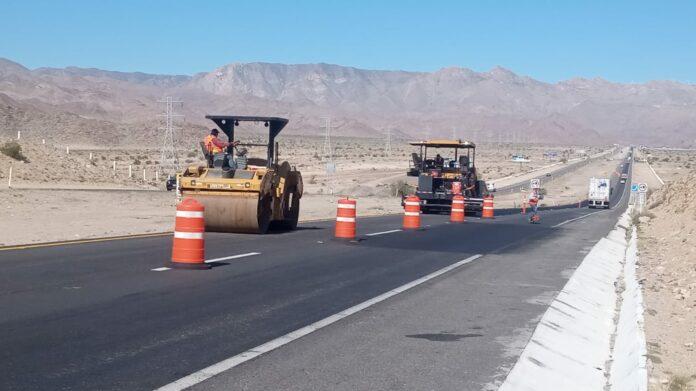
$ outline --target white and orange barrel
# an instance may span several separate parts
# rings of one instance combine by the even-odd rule
[[[186,198],[177,206],[173,242],[172,255],[171,262],[167,265],[174,268],[193,269],[209,269],[211,266],[205,263],[204,250],[204,233],[205,229],[204,216],[204,206],[192,198]]]
[[[347,198],[338,200],[335,230],[335,237],[341,239],[346,239],[353,240],[356,236],[356,200]]]
[[[526,214],[527,204],[527,202],[526,201],[522,201],[521,208],[522,206],[521,210],[521,214]]]
[[[420,223],[420,200],[416,195],[412,195],[407,197],[404,201],[404,207],[403,228],[408,230],[409,229],[419,229],[421,224]]]
[[[461,195],[455,195],[452,200],[450,222],[455,223],[463,223],[465,220],[465,198]]]
[[[490,219],[494,218],[494,206],[493,197],[492,195],[488,195],[483,197],[483,202],[481,218],[490,218]]]

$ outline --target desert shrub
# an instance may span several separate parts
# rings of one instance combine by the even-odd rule
[[[396,182],[389,185],[390,193],[397,197],[404,195],[408,195],[414,192],[415,188],[402,180]]]
[[[140,159],[138,158],[137,158],[133,160],[133,165],[140,165],[141,163]]]
[[[312,175],[309,180],[308,183],[311,184],[315,184],[317,183],[316,179],[316,175]]]
[[[19,161],[28,162],[28,158],[24,155],[23,156],[21,145],[15,141],[11,141],[6,143],[0,147],[0,152],[11,158]]]
[[[197,152],[193,151],[195,152],[189,152],[187,155],[188,158],[193,158],[197,156]]]

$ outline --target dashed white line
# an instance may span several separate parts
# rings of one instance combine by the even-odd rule
[[[157,389],[156,391],[165,391],[184,390],[243,363],[280,347],[349,316],[419,285],[439,276],[471,262],[481,257],[481,254],[476,254],[430,274],[361,303],[347,309],[292,332],[210,366]]]
[[[210,263],[217,262],[234,259],[242,258],[251,256],[260,255],[260,253],[258,252],[252,252],[248,253],[241,254],[225,257],[218,258],[207,260],[205,260],[205,263]]]
[[[242,258],[252,256],[259,255],[262,253],[256,252],[249,252],[251,253],[247,253],[212,259],[206,260],[203,262],[207,263],[211,263],[229,260]],[[171,268],[167,267],[158,267],[160,268],[155,268],[150,270],[159,272],[164,271],[171,270]]]
[[[552,227],[552,228],[556,228],[566,224],[574,221],[579,220],[597,213],[603,212],[601,211],[594,211],[596,212],[589,213],[579,217],[567,220],[553,226]]]
[[[372,233],[365,234],[365,236],[375,236],[399,232],[403,231],[400,229],[395,229],[393,230],[384,231],[380,232]]]

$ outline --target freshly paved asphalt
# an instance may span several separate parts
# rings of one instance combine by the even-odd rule
[[[206,253],[208,259],[253,252],[262,254],[220,263],[210,271],[150,270],[164,265],[170,255],[171,237],[160,237],[0,251],[0,389],[129,389],[152,389],[333,314],[475,254],[512,254],[517,243],[533,244],[564,233],[563,227],[552,228],[557,224],[595,211],[586,209],[570,208],[545,212],[542,225],[529,225],[516,213],[489,220],[470,219],[463,225],[448,224],[446,215],[423,215],[424,230],[371,236],[365,234],[401,228],[401,217],[391,216],[358,219],[359,243],[346,243],[332,240],[333,221],[301,224],[297,231],[267,235],[206,234]],[[596,231],[597,235],[609,230],[621,208],[596,214],[608,216]],[[518,277],[502,263],[483,278],[496,275],[512,280]],[[617,202],[625,187],[617,183],[613,196]],[[524,300],[524,290],[508,292]]]

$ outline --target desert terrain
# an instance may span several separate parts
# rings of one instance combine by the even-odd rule
[[[640,214],[636,214],[634,221],[638,224],[640,265],[639,272],[642,279],[645,310],[645,329],[648,348],[649,386],[651,390],[696,390],[696,236],[696,191],[693,184],[696,179],[696,153],[680,151],[644,151],[637,154],[637,161],[634,168],[634,182],[645,182],[650,186],[646,209]],[[652,169],[665,181],[664,187],[650,169],[646,160],[651,162]]]
[[[175,206],[175,194],[164,190],[164,180],[173,171],[160,168],[160,152],[155,148],[53,145],[27,138],[18,140],[26,161],[20,161],[0,153],[0,208],[3,212],[0,229],[3,233],[0,243],[6,245],[171,231],[173,222],[172,216]],[[288,135],[280,137],[280,159],[289,161],[302,173],[305,185],[300,217],[302,221],[332,218],[335,214],[336,200],[340,197],[357,198],[359,216],[395,213],[401,213],[400,197],[411,190],[417,179],[406,175],[411,153],[417,151],[404,140],[392,140],[390,152],[385,151],[385,140],[345,137],[335,137],[332,141],[332,157],[337,170],[332,175],[326,172],[327,157],[323,154],[324,138]],[[568,150],[571,162],[602,150],[597,147],[555,147],[506,143],[483,143],[477,147],[476,166],[485,180],[495,181],[499,178],[513,178],[549,166],[548,171],[564,163],[545,160],[543,152]],[[586,189],[586,179],[565,176],[549,183],[549,200],[555,204],[581,198]],[[193,144],[190,148],[177,151],[181,166],[201,164],[201,152]],[[582,175],[592,176],[605,171],[614,163],[605,158],[582,168]],[[259,132],[251,130],[241,130],[238,139],[250,142],[262,140]],[[510,158],[515,154],[529,156],[529,163],[513,163]],[[511,198],[498,207],[518,206],[517,200]],[[12,188],[8,188],[9,167],[12,167]],[[5,138],[0,145],[14,141]]]

